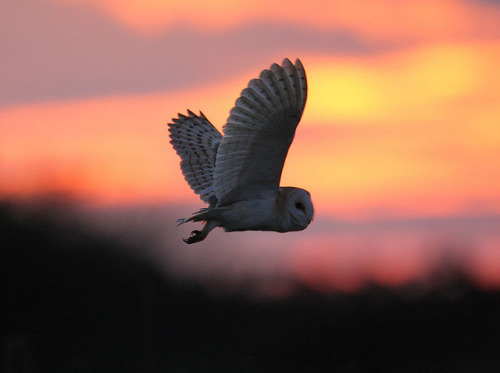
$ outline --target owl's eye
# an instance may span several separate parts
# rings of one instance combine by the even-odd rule
[[[297,202],[296,204],[295,202],[295,207],[298,209],[302,211],[305,211],[305,207],[304,204],[300,203],[302,202]]]

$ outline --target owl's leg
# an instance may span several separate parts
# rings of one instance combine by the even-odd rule
[[[208,221],[205,225],[201,231],[197,230],[193,230],[188,238],[182,240],[188,244],[199,242],[205,239],[211,230],[215,228],[218,225],[213,221]]]

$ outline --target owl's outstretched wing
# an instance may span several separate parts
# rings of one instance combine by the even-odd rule
[[[186,180],[195,193],[199,195],[202,200],[209,203],[212,208],[217,202],[215,195],[214,184],[215,161],[218,147],[222,136],[219,132],[208,120],[202,113],[198,116],[188,110],[189,117],[178,113],[179,118],[172,118],[173,123],[168,123],[172,146],[181,158],[181,166],[182,172]]]
[[[263,70],[258,79],[252,79],[237,100],[223,129],[224,136],[220,142],[216,160],[214,179],[215,194],[221,207],[238,200],[257,198],[264,192],[278,188],[285,159],[294,137],[296,128],[301,118],[307,98],[307,84],[305,71],[299,59],[294,65],[286,58],[281,65],[273,64],[269,70]]]

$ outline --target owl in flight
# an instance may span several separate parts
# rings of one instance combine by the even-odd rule
[[[236,102],[223,129],[224,136],[215,128],[201,112],[197,115],[188,110],[188,116],[180,114],[168,124],[172,145],[181,158],[182,173],[190,186],[209,207],[203,208],[191,217],[178,220],[179,224],[202,221],[206,223],[201,231],[195,230],[184,241],[189,244],[202,241],[214,227],[221,227],[228,231],[258,230],[283,232],[304,230],[313,219],[314,210],[309,192],[301,188],[279,186],[283,165],[305,106],[307,95],[307,84],[305,71],[299,59],[293,64],[286,58],[281,65],[274,64],[268,69],[262,71],[259,78],[251,80]]]

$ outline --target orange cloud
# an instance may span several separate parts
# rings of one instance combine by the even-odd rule
[[[0,121],[5,124],[0,130],[2,141],[0,172],[0,191],[4,194],[36,194],[56,189],[70,192],[78,196],[89,197],[106,202],[120,202],[141,201],[155,199],[175,201],[181,196],[191,195],[181,176],[177,155],[171,151],[166,124],[177,111],[183,111],[190,98],[183,94],[180,99],[173,95],[149,95],[141,97],[118,97],[23,106],[0,110]],[[220,101],[213,99],[205,102],[217,111]],[[207,92],[199,91],[190,97],[207,96]]]

